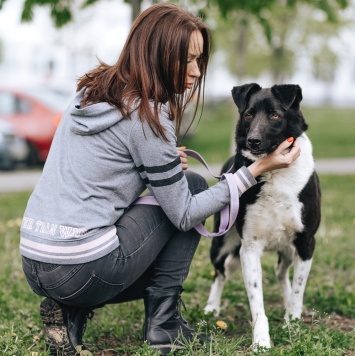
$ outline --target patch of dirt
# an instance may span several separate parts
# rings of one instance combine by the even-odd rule
[[[97,356],[116,356],[119,354],[117,353],[112,350],[101,350],[103,351],[95,352],[94,355]]]
[[[333,313],[329,315],[321,318],[321,320],[329,329],[334,330],[338,330],[342,332],[350,332],[354,330],[355,330],[355,319],[353,319]],[[303,319],[306,324],[311,324],[313,320],[313,316],[314,315],[311,314],[304,316]]]

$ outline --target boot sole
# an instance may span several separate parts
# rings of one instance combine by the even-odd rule
[[[73,351],[73,347],[70,342],[67,333],[67,329],[64,322],[63,313],[61,308],[58,303],[53,300],[47,298],[40,304],[40,313],[42,321],[45,325],[45,336],[46,346],[52,356],[66,356],[77,355],[77,351]]]

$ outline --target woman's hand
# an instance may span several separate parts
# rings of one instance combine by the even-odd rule
[[[184,152],[182,151],[186,149],[185,145],[180,147],[177,147],[177,151],[180,157],[181,162],[183,171],[188,169],[187,157],[187,154]]]
[[[290,137],[279,145],[275,151],[264,157],[258,159],[249,166],[248,168],[251,174],[255,177],[265,172],[270,171],[275,169],[286,168],[290,166],[300,155],[301,150],[296,140],[293,145],[293,146],[289,152],[285,153],[283,151],[288,148],[294,140],[294,138]]]

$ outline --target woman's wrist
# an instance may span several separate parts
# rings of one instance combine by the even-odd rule
[[[265,171],[265,167],[263,165],[263,160],[261,159],[257,159],[257,160],[252,163],[252,164],[247,167],[249,171],[253,176],[255,178],[261,174]]]

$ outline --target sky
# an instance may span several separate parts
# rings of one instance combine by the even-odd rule
[[[131,9],[123,0],[100,0],[94,5],[84,10],[76,11],[74,22],[58,30],[54,28],[47,8],[37,7],[34,13],[34,20],[30,23],[21,23],[20,16],[24,0],[6,0],[3,8],[0,12],[0,40],[3,50],[2,62],[0,64],[0,85],[19,85],[31,83],[44,83],[63,86],[74,89],[76,79],[97,64],[97,57],[107,63],[112,64],[116,61],[124,43],[130,27]],[[341,61],[336,73],[336,79],[333,85],[329,87],[313,79],[306,58],[301,58],[298,64],[298,70],[289,83],[299,84],[303,89],[305,101],[312,103],[320,103],[330,92],[335,104],[355,106],[355,30],[354,26],[342,33],[338,43]],[[217,53],[212,56],[211,68],[207,77],[207,97],[229,97],[232,86],[244,83],[237,83],[235,78],[230,75],[223,64],[223,56]],[[257,81],[264,87],[272,85],[268,76],[258,78],[246,78],[245,83]],[[149,1],[143,2],[143,8],[149,6]]]

